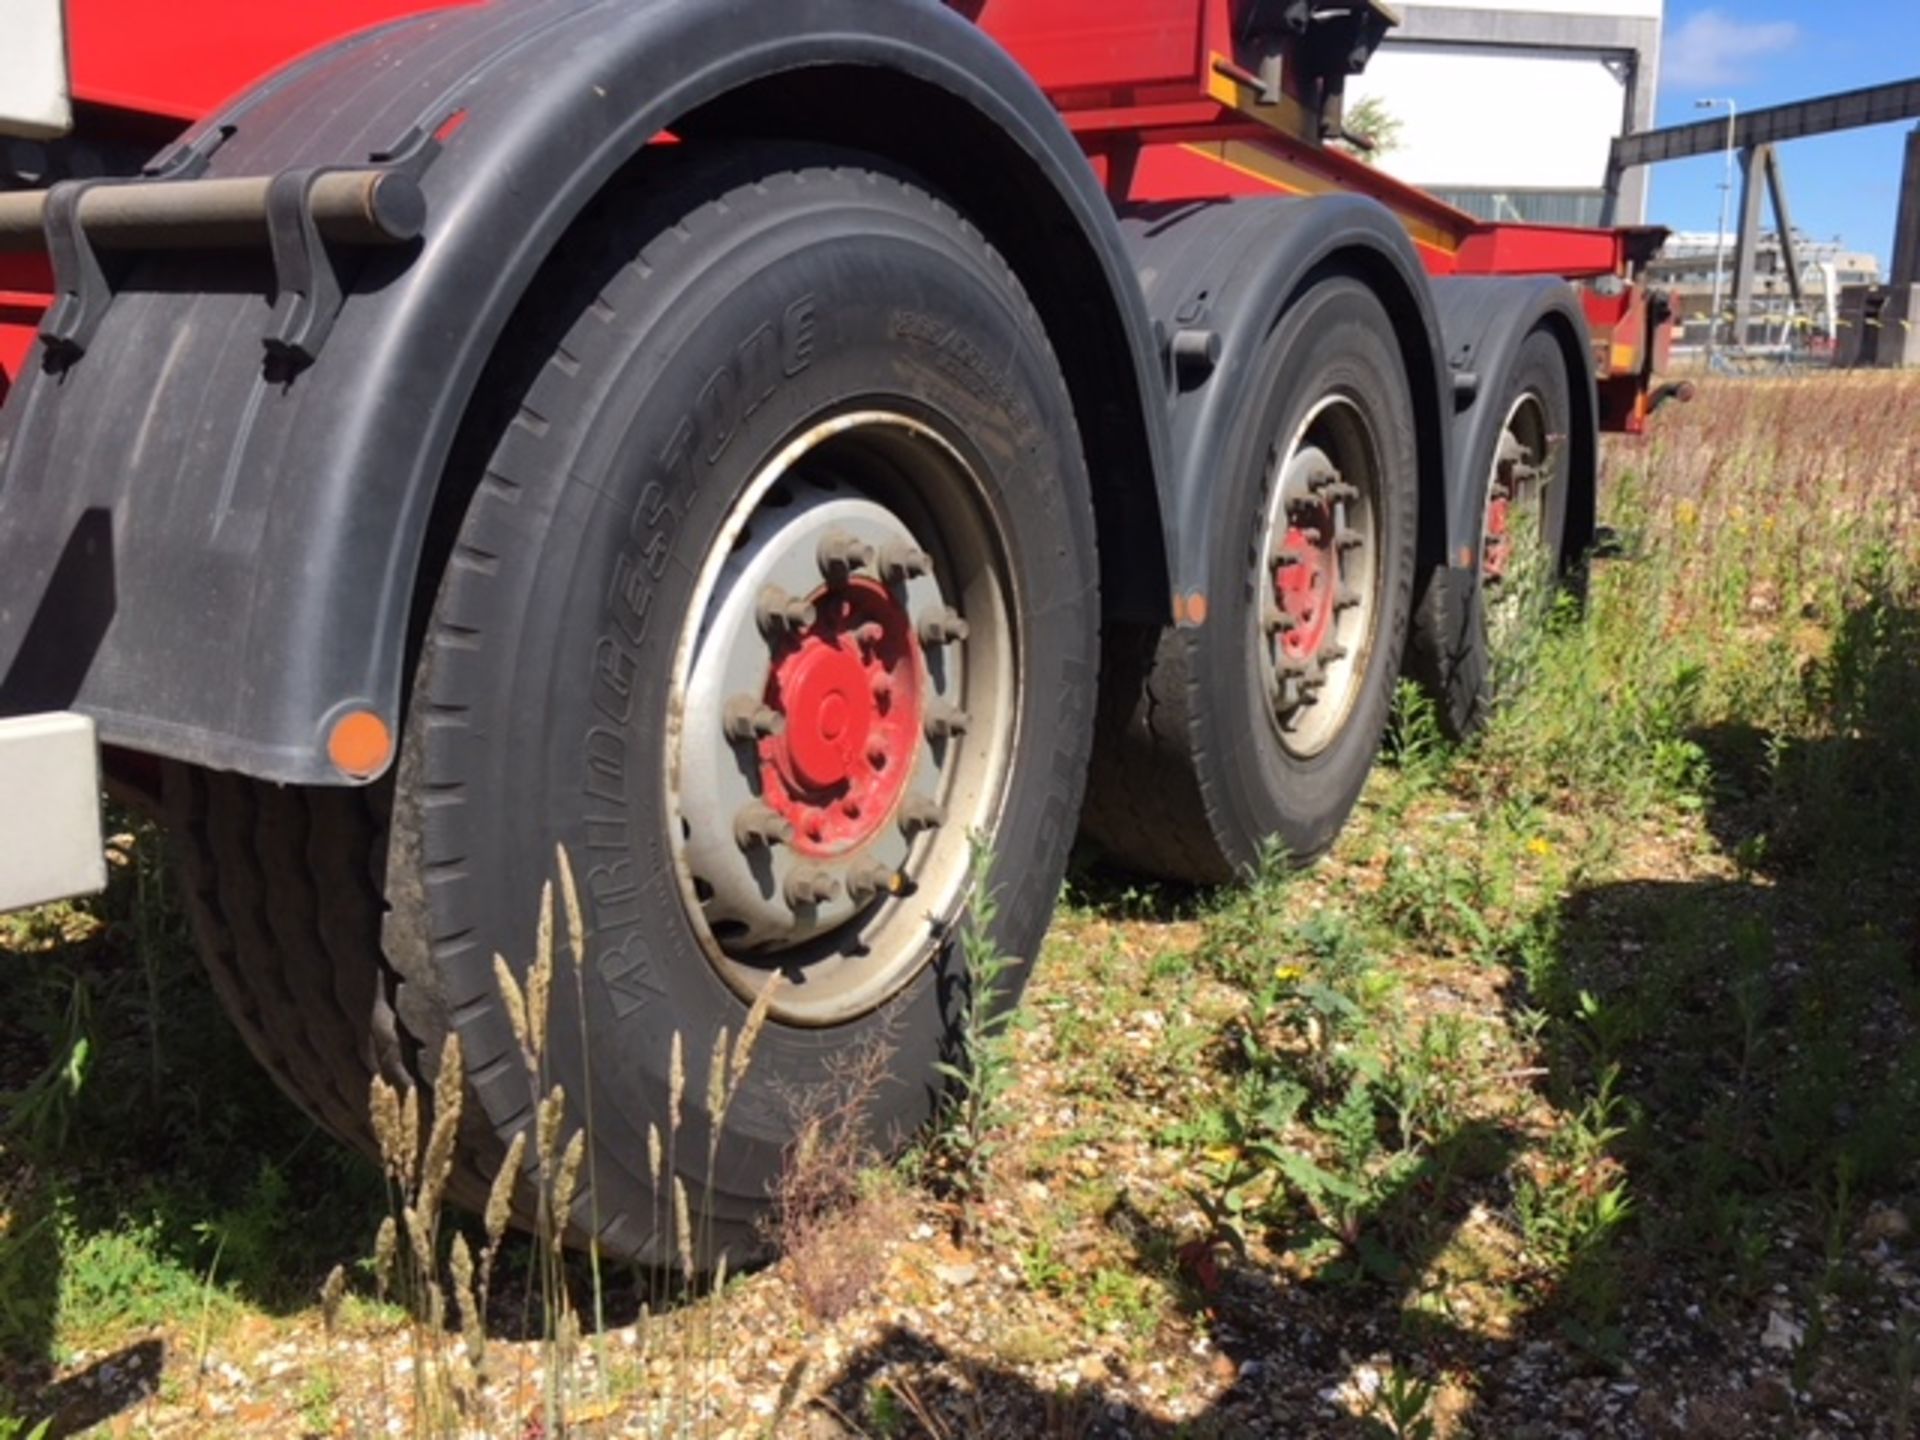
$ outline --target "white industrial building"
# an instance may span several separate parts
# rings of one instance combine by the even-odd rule
[[[1396,146],[1378,160],[1381,168],[1483,218],[1588,225],[1601,224],[1609,143],[1616,135],[1653,126],[1663,0],[1422,0],[1394,5],[1403,17],[1364,72],[1348,84],[1348,108],[1371,96],[1399,126]],[[1617,223],[1640,223],[1645,217],[1647,171],[1642,168],[1626,176],[1614,218]]]

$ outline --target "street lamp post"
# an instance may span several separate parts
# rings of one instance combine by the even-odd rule
[[[1694,103],[1697,109],[1713,109],[1723,105],[1727,108],[1727,123],[1722,200],[1716,243],[1713,294],[1708,336],[1708,357],[1710,366],[1717,355],[1717,339],[1722,307],[1726,243],[1734,175],[1734,157],[1737,104],[1735,98],[1700,98]],[[1733,336],[1735,345],[1739,345],[1741,337]]]

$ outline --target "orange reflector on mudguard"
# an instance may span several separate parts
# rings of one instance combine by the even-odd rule
[[[358,779],[368,778],[382,771],[393,753],[393,739],[390,730],[381,718],[371,711],[350,711],[334,723],[327,744],[329,758],[335,767],[347,776]]]

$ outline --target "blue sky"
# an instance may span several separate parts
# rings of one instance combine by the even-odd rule
[[[1668,0],[1659,91],[1659,122],[1668,125],[1707,117],[1693,106],[1699,97],[1733,97],[1743,110],[1920,75],[1920,0]],[[1891,252],[1895,202],[1909,122],[1795,141],[1780,149],[1790,211],[1797,227],[1818,238],[1842,237],[1850,246],[1878,254],[1884,268]],[[1659,166],[1653,170],[1648,220],[1676,228],[1713,231],[1718,222],[1723,161],[1713,156]]]

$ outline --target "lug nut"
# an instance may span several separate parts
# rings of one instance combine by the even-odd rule
[[[1337,480],[1325,486],[1321,493],[1323,499],[1330,504],[1347,503],[1359,499],[1358,488],[1346,482]]]
[[[814,624],[817,617],[815,606],[805,599],[791,596],[779,587],[769,585],[760,592],[756,607],[756,619],[762,634],[771,639],[801,631]]]
[[[870,693],[875,701],[884,706],[890,702],[893,690],[892,680],[885,672],[873,674],[870,683]]]
[[[900,803],[898,820],[902,832],[910,838],[922,830],[937,828],[944,821],[944,811],[937,801],[923,794],[909,793],[903,797]]]
[[[886,633],[884,625],[876,621],[865,621],[853,629],[853,638],[860,647],[868,651],[874,650],[884,641]]]
[[[724,707],[723,722],[725,733],[730,740],[745,743],[779,734],[784,727],[783,717],[755,696],[741,692],[729,698]]]
[[[932,569],[932,558],[925,552],[903,541],[895,540],[883,544],[878,551],[878,567],[883,579],[890,583],[899,583],[929,574]]]
[[[1346,657],[1349,653],[1346,647],[1336,644],[1331,644],[1324,647],[1316,654],[1315,659],[1322,666],[1333,664]]]
[[[791,840],[794,828],[787,820],[762,801],[748,802],[737,812],[734,823],[735,842],[741,850],[747,850],[770,847]]]
[[[838,889],[838,882],[828,870],[809,866],[795,869],[788,877],[784,886],[784,896],[790,908],[796,909],[817,905],[831,900]]]
[[[971,719],[966,712],[945,701],[935,700],[928,705],[925,718],[925,733],[930,740],[940,740],[965,734]]]
[[[887,764],[889,756],[886,746],[876,739],[870,742],[866,750],[866,759],[870,767],[877,769],[882,768]]]
[[[1359,548],[1365,541],[1359,530],[1343,529],[1336,533],[1334,541],[1335,547],[1341,551],[1348,551]]]
[[[1299,626],[1299,619],[1283,610],[1269,610],[1265,618],[1265,628],[1269,634],[1288,634]]]
[[[823,537],[816,548],[816,559],[821,573],[830,583],[843,584],[853,571],[867,567],[874,562],[874,547],[845,531],[835,530]]]
[[[857,904],[864,905],[876,896],[885,893],[899,893],[904,888],[902,876],[892,867],[876,862],[854,867],[847,875],[846,886],[849,898]]]
[[[1350,586],[1342,584],[1338,589],[1334,601],[1334,608],[1336,612],[1341,612],[1358,606],[1361,602],[1361,595],[1357,590]]]
[[[966,621],[950,608],[942,606],[936,609],[919,623],[918,634],[923,646],[937,647],[956,640],[963,641],[968,637],[969,629]]]
[[[1277,551],[1272,558],[1271,567],[1276,572],[1292,567],[1301,562],[1301,556],[1295,551],[1283,548]]]

